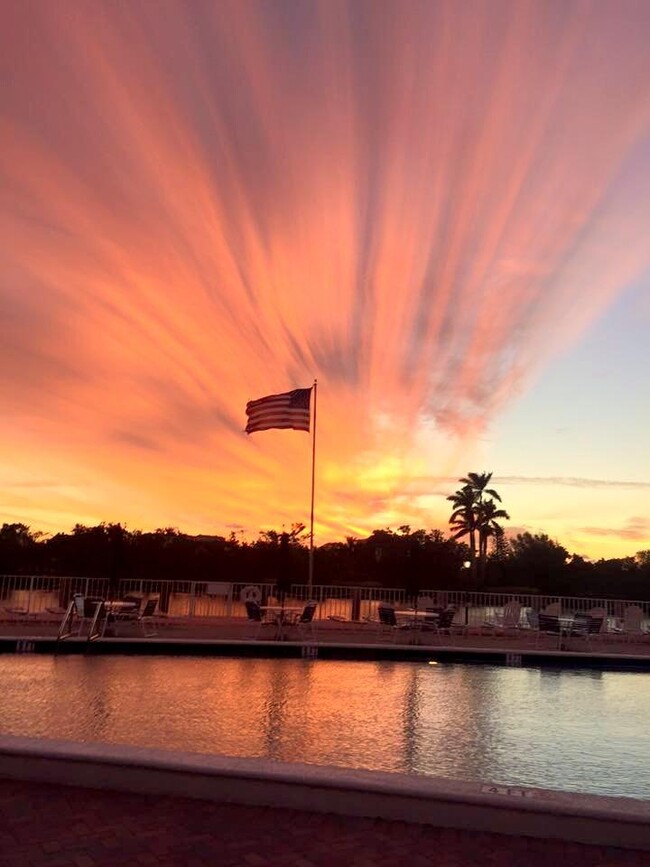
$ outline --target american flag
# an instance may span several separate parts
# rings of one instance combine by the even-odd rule
[[[247,421],[246,434],[275,428],[300,430],[310,432],[310,404],[311,388],[293,390],[285,393],[270,395],[247,403],[246,408]]]

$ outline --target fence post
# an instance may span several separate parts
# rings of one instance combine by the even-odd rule
[[[356,621],[360,621],[361,617],[360,615],[361,603],[361,594],[359,589],[353,589],[352,601],[351,620]]]

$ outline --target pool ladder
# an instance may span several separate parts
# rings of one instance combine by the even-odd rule
[[[86,598],[82,596],[75,596],[68,606],[57,636],[57,643],[71,637],[81,637],[84,633],[88,643],[102,636],[106,627],[107,613],[104,600]],[[82,632],[87,624],[88,628],[87,633]]]

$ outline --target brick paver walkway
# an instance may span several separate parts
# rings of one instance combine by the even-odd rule
[[[480,833],[471,833],[404,823],[306,813],[291,810],[235,806],[188,799],[127,794],[0,780],[0,866],[5,867],[143,867],[147,864],[180,867],[310,867],[426,867],[430,865],[453,867],[520,865],[524,867],[555,867],[564,863],[573,867],[649,867],[650,853]]]

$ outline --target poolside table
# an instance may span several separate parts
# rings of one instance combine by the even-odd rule
[[[414,625],[420,625],[424,622],[437,622],[440,616],[440,612],[436,611],[434,612],[421,609],[399,609],[395,611],[396,617],[405,620],[411,620]]]
[[[273,640],[285,640],[285,626],[292,625],[305,608],[297,607],[277,605],[268,605],[266,606],[260,606],[260,610],[274,615],[276,626],[276,633]]]
[[[410,643],[419,643],[419,634],[425,622],[434,623],[439,619],[440,612],[436,611],[428,611],[425,609],[397,609],[395,612],[396,618],[405,626],[410,624],[412,631],[410,638]]]
[[[139,608],[138,602],[131,602],[123,600],[105,600],[104,603],[107,615],[102,634],[109,636],[115,636],[115,624],[120,615],[122,615],[133,612],[134,614]]]
[[[139,603],[121,600],[105,600],[105,606],[109,614],[116,614],[134,611],[139,607]]]
[[[548,615],[552,620],[557,621],[557,632],[548,629],[544,630],[545,634],[553,635],[557,634],[558,638],[558,649],[559,651],[563,650],[563,639],[569,638],[572,633],[574,622],[574,615]]]

